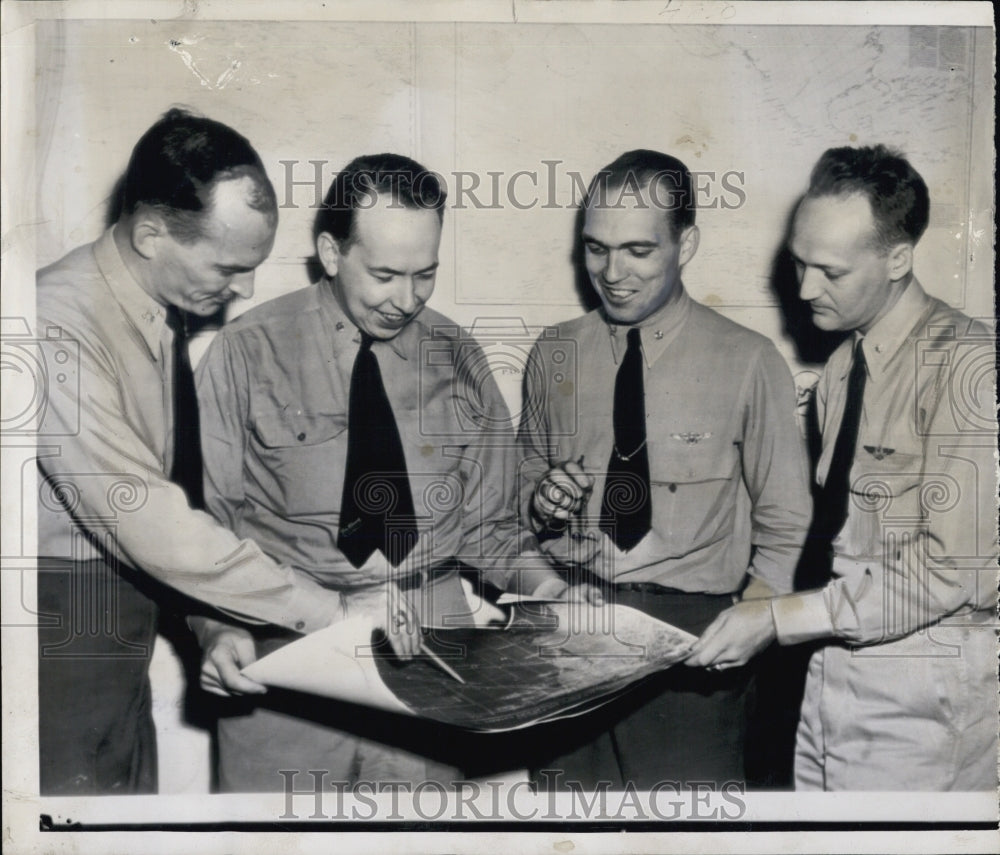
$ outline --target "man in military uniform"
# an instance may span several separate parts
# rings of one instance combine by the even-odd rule
[[[796,746],[795,788],[813,790],[991,790],[997,787],[996,570],[996,416],[993,408],[994,338],[986,327],[925,293],[913,273],[913,252],[930,219],[927,185],[906,159],[882,146],[828,149],[814,168],[809,188],[796,210],[789,247],[799,273],[801,298],[809,302],[817,328],[851,333],[826,365],[815,392],[823,444],[816,475],[819,487],[810,550],[832,575],[824,588],[773,600],[741,604],[722,614],[697,643],[688,664],[737,668],[775,638],[782,644],[823,641],[810,662]],[[985,385],[971,396],[963,385],[972,376]]]
[[[37,329],[78,349],[78,383],[52,383],[46,399],[46,428],[60,441],[38,459],[42,478],[38,522],[38,610],[47,620],[39,629],[39,719],[41,794],[155,793],[157,782],[155,731],[148,674],[160,603],[173,589],[242,618],[263,620],[299,631],[312,631],[344,616],[338,596],[263,554],[255,542],[242,540],[200,510],[201,483],[196,402],[185,340],[186,317],[215,315],[227,301],[252,296],[254,271],[271,252],[277,221],[277,201],[258,154],[244,137],[224,124],[172,108],[141,136],[124,173],[118,220],[95,242],[78,248],[37,274]]]
[[[344,601],[348,612],[374,610],[396,653],[405,659],[420,654],[421,626],[468,613],[454,563],[476,569],[497,588],[559,595],[567,587],[543,561],[519,561],[520,552],[536,545],[534,537],[519,529],[513,496],[516,458],[508,411],[491,373],[476,370],[485,362],[481,349],[453,323],[426,305],[434,290],[446,193],[436,176],[409,158],[391,153],[354,158],[335,178],[315,221],[315,242],[323,279],[240,316],[217,336],[199,368],[198,389],[202,415],[207,507],[221,520]],[[370,710],[360,719],[356,707],[315,699],[304,708],[300,694],[266,690],[239,672],[244,665],[292,640],[292,634],[274,627],[248,628],[206,618],[192,621],[205,650],[201,685],[218,694],[261,695],[233,703],[219,724],[219,781],[224,791],[280,791],[288,782],[283,772],[323,770],[326,788],[365,781],[450,782],[458,775],[455,739],[425,722],[407,722]]]
[[[582,239],[586,269],[602,306],[537,341],[526,372],[524,418],[520,429],[522,514],[557,567],[601,585],[607,600],[632,606],[696,634],[736,600],[788,592],[809,520],[810,501],[804,448],[795,420],[795,395],[790,372],[772,342],[692,300],[681,281],[682,270],[696,253],[699,239],[690,171],[677,158],[639,149],[622,155],[593,178],[585,200]],[[663,781],[743,781],[743,752],[748,675],[746,668],[705,670],[678,666],[590,716],[552,725],[538,741],[552,752],[538,761],[540,786],[561,786],[568,780],[593,788],[603,781],[642,788]],[[553,371],[556,348],[571,355]],[[565,377],[579,380],[574,394],[568,394]]]

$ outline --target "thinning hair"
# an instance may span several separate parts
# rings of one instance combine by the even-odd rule
[[[226,125],[211,119],[197,116],[184,109],[172,108],[144,133],[134,148],[122,182],[119,216],[130,216],[145,205],[162,215],[169,232],[178,242],[191,243],[204,236],[204,220],[212,208],[214,190],[220,182],[246,177],[252,182],[246,200],[249,207],[265,214],[274,222],[277,218],[276,196],[259,156],[247,139]]]
[[[333,236],[342,252],[347,250],[356,236],[356,211],[372,207],[379,195],[387,195],[394,205],[411,209],[435,210],[442,221],[447,193],[438,175],[409,157],[391,153],[358,156],[349,163],[334,177],[315,219],[313,233],[315,238],[324,233]]]
[[[916,244],[928,226],[930,205],[928,189],[923,179],[901,153],[879,144],[871,146],[831,148],[824,152],[812,171],[806,198],[860,195],[866,198],[870,204],[875,224],[874,244],[883,253],[900,243]]]

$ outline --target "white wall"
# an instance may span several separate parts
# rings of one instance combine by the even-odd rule
[[[674,153],[695,170],[729,176],[729,187],[708,179],[700,221],[703,244],[684,276],[691,293],[738,321],[774,337],[796,371],[803,367],[784,325],[771,282],[771,268],[789,210],[817,156],[828,146],[882,142],[903,148],[931,186],[932,225],[917,251],[916,269],[926,289],[977,316],[992,316],[992,33],[987,29],[887,26],[672,26],[628,25],[160,21],[142,20],[40,21],[33,30],[36,76],[24,84],[34,86],[37,189],[37,216],[28,225],[40,266],[100,234],[107,197],[137,137],[171,104],[186,104],[245,133],[260,151],[283,206],[275,250],[258,274],[258,302],[304,284],[315,190],[305,183],[286,189],[290,159],[294,181],[310,181],[320,160],[322,191],[337,168],[359,153],[389,150],[409,154],[444,175],[460,208],[447,213],[439,282],[432,305],[466,325],[489,318],[518,318],[532,328],[576,315],[581,307],[571,263],[574,171],[585,179],[627,147],[652,147]],[[199,792],[207,787],[207,737],[182,723],[180,669],[162,644],[154,666],[165,792]],[[480,208],[456,190],[478,178]],[[509,181],[522,169],[530,174],[514,179],[515,201],[506,194]],[[518,383],[507,380],[503,391],[515,399]]]

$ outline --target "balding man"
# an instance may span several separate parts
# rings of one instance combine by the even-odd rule
[[[42,794],[140,793],[156,790],[156,751],[148,675],[149,658],[156,634],[158,598],[169,588],[151,587],[152,580],[237,615],[306,631],[324,626],[341,613],[340,598],[289,568],[271,560],[251,541],[242,540],[191,505],[200,504],[200,465],[193,381],[184,346],[185,319],[214,315],[227,301],[252,295],[254,271],[271,252],[277,219],[276,198],[258,155],[244,137],[220,123],[172,108],[136,144],[123,179],[121,216],[95,243],[78,248],[37,275],[37,310],[39,335],[52,343],[53,371],[45,417],[46,449],[40,456],[38,606],[43,619],[39,632],[40,782]],[[58,372],[77,371],[78,382],[59,382]],[[78,349],[79,362],[63,364]]]

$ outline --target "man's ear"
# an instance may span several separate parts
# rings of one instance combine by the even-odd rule
[[[130,227],[130,236],[131,244],[136,253],[146,260],[151,260],[156,256],[161,240],[169,235],[165,221],[154,211],[147,209],[141,209],[131,218]]]
[[[682,231],[679,242],[679,253],[678,264],[682,267],[693,258],[697,251],[700,240],[700,232],[697,225],[691,225]]]
[[[341,255],[340,247],[337,241],[332,235],[327,232],[321,232],[316,240],[317,256],[326,274],[331,278],[335,277],[338,271]]]
[[[913,264],[913,248],[912,244],[906,243],[900,243],[890,249],[887,259],[888,272],[890,281],[898,281],[909,275],[912,270]]]

